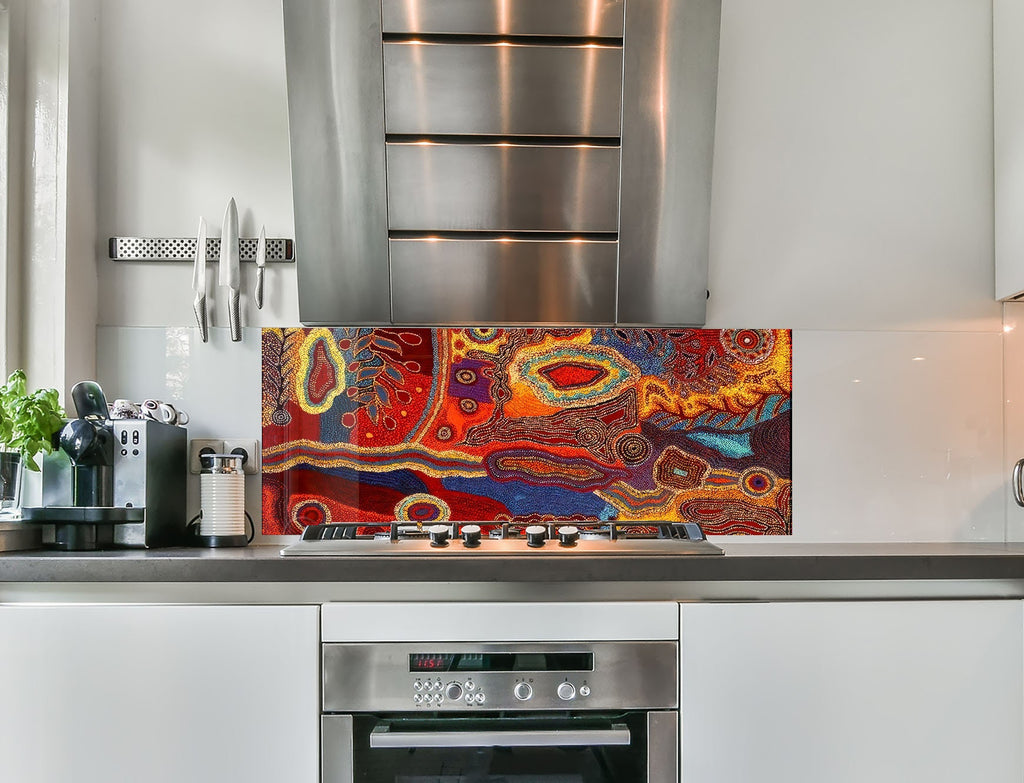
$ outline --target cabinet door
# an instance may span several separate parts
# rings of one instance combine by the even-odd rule
[[[280,783],[315,783],[318,778],[318,609],[314,607],[271,606],[82,606],[0,606],[0,779],[22,783],[185,783]]]
[[[681,668],[682,781],[686,783],[933,783],[973,781],[1020,783],[1022,766],[1022,610],[1020,601],[937,601],[933,602],[883,602],[687,605],[681,607]]]
[[[1024,4],[1021,0],[993,0],[994,196],[995,295],[998,300],[1012,298],[1024,292],[1024,222],[1020,218],[1024,202],[1024,93]]]

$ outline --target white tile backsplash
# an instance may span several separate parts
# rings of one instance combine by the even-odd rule
[[[1004,446],[1002,466],[1003,471],[1008,541],[1024,541],[1024,508],[1017,505],[1013,498],[1010,479],[1014,464],[1024,457],[1024,302],[1006,302],[1004,306],[1004,328],[1003,351],[1004,372],[1003,391],[1005,423],[1004,428]]]
[[[228,328],[209,328],[210,341],[203,344],[195,327],[101,327],[96,331],[99,349],[98,378],[109,400],[120,397],[136,400],[151,398],[166,400],[190,414],[189,437],[223,437],[260,438],[261,402],[261,329],[244,328],[242,342],[231,342]]]
[[[98,327],[97,332],[98,357],[97,378],[109,400],[124,398],[139,401],[146,398],[163,399],[186,411],[190,417],[188,428],[189,438],[261,438],[261,329],[243,328],[241,342],[231,343],[229,328],[209,328],[209,343],[202,343],[196,327]],[[261,476],[246,476],[246,509],[253,518],[258,534],[261,520]],[[188,484],[188,507],[190,516],[199,512],[198,476],[190,476]]]
[[[795,331],[794,335],[793,426],[793,541],[871,542],[902,541],[1003,541],[1006,517],[1006,467],[1003,453],[1002,372],[1003,337],[1000,333]],[[99,380],[110,397],[160,397],[181,406],[190,413],[189,437],[261,437],[261,382],[260,329],[244,328],[242,343],[230,343],[227,328],[212,328],[209,344],[200,343],[196,328],[101,327],[97,335],[100,348]],[[247,478],[247,507],[259,526],[260,477]],[[189,492],[190,514],[198,511],[198,482],[192,476]],[[1024,538],[1024,511],[1018,528]]]
[[[793,541],[855,542],[1002,541],[1004,536],[1004,473],[1002,461],[1001,335],[988,333],[840,332],[798,331],[794,333],[793,426]]]

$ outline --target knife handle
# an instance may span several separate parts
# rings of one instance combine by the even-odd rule
[[[232,342],[241,342],[240,311],[240,292],[236,289],[230,291],[229,310],[229,323]]]
[[[197,294],[194,300],[193,305],[194,310],[202,342],[208,342],[208,329],[205,296]]]
[[[254,295],[254,301],[257,309],[262,309],[263,304],[264,286],[264,269],[262,266],[258,266],[256,270],[256,281]]]

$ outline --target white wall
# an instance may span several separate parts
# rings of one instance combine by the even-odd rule
[[[241,236],[254,237],[265,224],[268,237],[294,237],[292,212],[281,0],[101,0],[101,12],[99,234],[104,243],[97,251],[106,256],[105,240],[112,236],[176,237],[195,236],[200,215],[206,217],[212,237],[219,236],[227,200],[233,196],[238,204]],[[191,267],[104,261],[99,264],[100,325],[163,326],[192,324]],[[250,299],[254,283],[252,264],[243,268],[243,322],[247,325],[298,325],[294,267],[268,266],[265,309],[257,312]],[[217,291],[212,324],[227,326],[226,297]]]
[[[805,541],[1003,540],[1007,522],[1002,425],[1002,325],[1000,305],[993,300],[991,8],[973,0],[724,0],[714,185],[708,327],[789,327],[794,329],[794,539]],[[265,223],[271,236],[293,235],[280,0],[102,0],[99,235],[190,236],[201,213],[217,233],[225,201],[233,194],[241,207],[243,236]],[[223,377],[258,378],[258,353],[217,338],[207,347],[195,342],[192,323],[189,267],[114,263],[100,258],[100,382],[180,399],[193,416],[193,431],[218,433]],[[221,369],[207,387],[196,373],[187,393],[165,366],[140,373],[135,358],[165,344],[169,335],[192,334],[191,347]],[[297,325],[294,269],[274,269],[268,280],[269,306],[259,314],[243,302],[248,325]],[[259,437],[257,390],[247,388],[230,424],[252,429],[220,434]],[[215,324],[225,324],[223,296],[218,298]]]

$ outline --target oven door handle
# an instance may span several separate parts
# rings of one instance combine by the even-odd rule
[[[369,741],[370,748],[438,748],[461,747],[541,747],[630,745],[631,737],[629,728],[623,724],[613,724],[607,729],[510,730],[494,731],[406,731],[392,732],[387,724],[379,724],[370,732]]]

